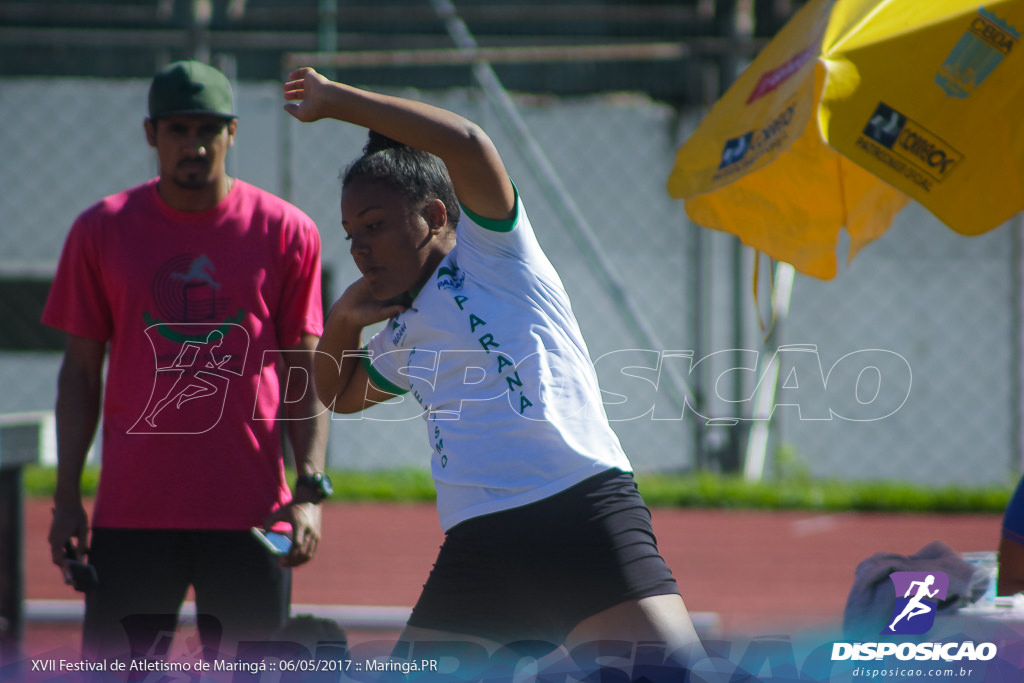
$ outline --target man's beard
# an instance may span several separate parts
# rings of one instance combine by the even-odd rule
[[[183,174],[179,173],[173,176],[173,182],[180,188],[188,190],[197,190],[206,188],[212,184],[213,180],[208,173],[188,172]]]

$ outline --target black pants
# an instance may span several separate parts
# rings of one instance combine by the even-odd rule
[[[95,657],[165,657],[178,622],[178,614],[190,585],[194,591],[199,632],[205,656],[234,656],[234,644],[241,640],[265,640],[286,623],[290,611],[291,571],[278,566],[278,561],[247,531],[191,531],[114,529],[94,528],[88,560],[96,567],[100,587],[86,596],[86,611],[83,629],[83,655]]]

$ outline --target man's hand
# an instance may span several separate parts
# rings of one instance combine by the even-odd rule
[[[280,564],[284,567],[294,567],[302,565],[314,557],[321,537],[321,511],[319,506],[311,503],[298,503],[293,501],[270,514],[263,522],[263,528],[270,529],[278,522],[286,522],[292,525],[292,547],[288,554],[282,557]]]
[[[88,545],[88,514],[80,504],[76,507],[54,506],[53,517],[49,531],[48,540],[51,550],[51,558],[54,564],[60,568],[65,578],[65,582],[69,580],[66,563],[65,545],[70,542],[74,549],[75,559],[81,560],[87,551]]]

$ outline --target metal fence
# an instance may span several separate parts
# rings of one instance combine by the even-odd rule
[[[956,237],[919,208],[906,209],[893,229],[830,283],[797,278],[790,308],[766,345],[751,292],[752,255],[730,237],[692,226],[664,189],[676,148],[698,121],[700,112],[679,113],[639,95],[617,93],[585,98],[513,97],[514,106],[579,213],[586,235],[566,217],[566,206],[536,169],[536,157],[476,88],[437,92],[401,92],[460,112],[483,125],[497,142],[549,256],[563,277],[602,379],[609,414],[635,466],[645,471],[727,466],[742,460],[756,388],[769,360],[777,357],[784,372],[776,391],[765,474],[800,470],[818,477],[906,479],[935,484],[1004,484],[1017,473],[1020,405],[1017,231],[1010,225],[980,239]],[[141,182],[155,173],[155,161],[143,138],[145,81],[0,79],[0,108],[9,113],[0,129],[0,216],[0,280],[50,276],[68,227],[77,213],[102,196]],[[229,160],[229,172],[294,201],[317,221],[324,240],[324,266],[335,297],[356,275],[340,230],[338,173],[362,148],[366,131],[334,122],[298,124],[281,111],[278,83],[241,82],[236,89],[241,126]],[[427,466],[429,452],[417,412],[377,408],[357,418],[332,421],[330,460],[335,467]],[[0,412],[51,409],[59,355],[50,351],[7,351],[0,357]]]

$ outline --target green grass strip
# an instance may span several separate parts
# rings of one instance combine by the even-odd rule
[[[650,506],[733,509],[844,511],[932,513],[1003,513],[1012,493],[1012,486],[972,487],[933,487],[889,481],[857,482],[818,480],[801,477],[750,483],[736,477],[712,474],[637,473],[638,486]],[[330,470],[335,492],[333,501],[431,502],[435,500],[435,490],[428,470],[413,468],[370,471]],[[55,482],[55,468],[32,465],[25,468],[23,479],[26,496],[52,498]],[[83,476],[83,492],[87,497],[95,494],[98,478],[98,468],[88,467]]]
[[[1003,513],[1012,493],[1012,487],[930,487],[902,482],[816,480],[803,478],[791,480],[770,480],[753,483],[738,478],[709,474],[685,475],[641,474],[637,475],[638,485],[648,503],[653,506],[787,510],[941,513]]]

